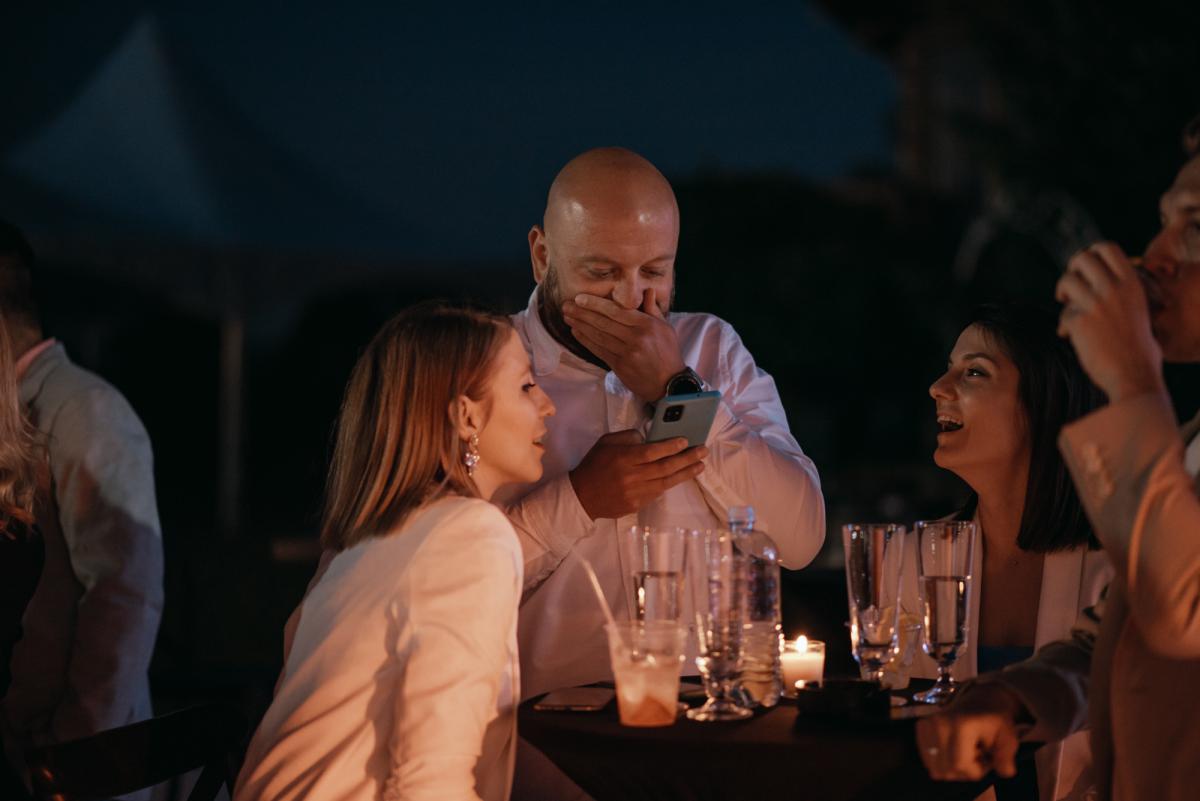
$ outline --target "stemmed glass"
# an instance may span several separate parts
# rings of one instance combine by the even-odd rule
[[[877,682],[882,682],[884,668],[897,652],[901,585],[905,558],[906,527],[898,524],[848,524],[843,527],[843,534],[852,644],[864,678]]]
[[[967,621],[974,552],[977,534],[976,523],[969,521],[921,521],[916,523],[919,587],[924,633],[922,649],[938,663],[938,679],[929,690],[914,696],[914,700],[929,703],[943,703],[953,695],[957,687],[950,675],[951,667],[961,653],[967,637]]]
[[[703,706],[688,710],[687,718],[699,721],[718,721],[744,719],[753,713],[738,704],[731,693],[741,664],[746,595],[744,589],[745,576],[744,555],[735,547],[732,533],[724,530],[703,530],[692,532],[693,541],[687,551],[690,566],[688,583],[696,616],[696,629],[699,651],[696,662],[704,683],[707,700]]]

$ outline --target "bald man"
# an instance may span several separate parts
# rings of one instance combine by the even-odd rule
[[[519,635],[523,697],[530,697],[555,688],[611,679],[602,612],[577,559],[562,561],[573,551],[594,565],[614,615],[626,617],[632,592],[630,570],[623,564],[618,534],[643,519],[698,528],[724,526],[729,506],[754,505],[762,528],[775,539],[785,567],[802,568],[816,556],[824,540],[824,507],[817,471],[790,433],[773,379],[758,368],[731,325],[709,314],[671,312],[680,220],[673,189],[651,162],[625,149],[601,148],[579,155],[564,167],[551,185],[542,225],[533,225],[528,238],[536,287],[527,308],[512,319],[531,356],[535,380],[557,404],[558,416],[548,419],[543,481],[510,494],[509,515],[522,539],[526,557],[526,595],[521,608]],[[723,393],[706,446],[688,449],[684,440],[644,444],[649,405],[668,395],[704,389]]]

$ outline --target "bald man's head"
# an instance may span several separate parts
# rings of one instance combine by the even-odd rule
[[[669,221],[678,234],[678,207],[672,187],[657,168],[642,156],[623,148],[605,147],[587,151],[571,160],[560,170],[549,190],[543,224],[550,236],[565,226],[585,224],[590,216],[625,217],[647,222],[658,220]]]
[[[627,308],[643,308],[648,299],[664,313],[669,309],[674,287],[674,265],[679,233],[679,212],[673,189],[661,173],[644,157],[623,148],[609,147],[592,149],[572,159],[560,171],[550,187],[542,225],[531,228],[529,242],[535,280],[540,285],[541,316],[551,334],[572,352],[595,363],[598,359],[574,339],[561,316],[561,304],[581,293],[606,297]]]

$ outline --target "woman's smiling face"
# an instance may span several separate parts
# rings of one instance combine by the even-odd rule
[[[971,325],[961,333],[950,356],[947,372],[931,385],[929,392],[935,403],[939,431],[934,458],[936,464],[955,473],[974,488],[996,476],[993,471],[1021,470],[1027,466],[1030,452],[1027,416],[1019,397],[1020,374],[1012,360],[985,330],[977,325]]]

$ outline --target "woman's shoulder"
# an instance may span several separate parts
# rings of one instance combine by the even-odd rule
[[[436,537],[443,540],[460,538],[469,540],[476,544],[487,541],[494,541],[498,544],[520,547],[515,531],[505,514],[493,504],[478,498],[470,498],[459,496],[447,496],[429,505],[421,514],[423,527],[428,529],[428,537]]]
[[[458,497],[448,497],[431,504],[423,516],[424,520],[416,521],[422,530],[420,543],[414,556],[413,570],[422,586],[427,589],[460,583],[468,576],[475,577],[468,584],[478,584],[486,579],[495,579],[507,584],[515,579],[518,589],[524,567],[520,544],[515,531],[505,515],[495,506],[483,500]],[[457,568],[449,573],[439,567],[451,563]],[[436,564],[439,569],[428,569]]]

